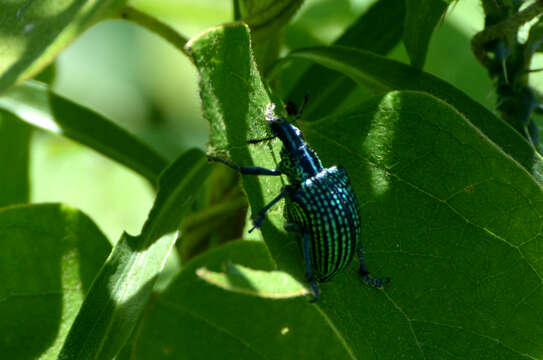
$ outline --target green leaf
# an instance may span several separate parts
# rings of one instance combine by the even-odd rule
[[[187,49],[200,73],[200,90],[202,99],[204,115],[210,124],[210,138],[212,145],[222,150],[238,145],[246,145],[247,133],[250,138],[264,137],[267,133],[268,127],[254,119],[263,118],[266,105],[270,99],[260,79],[258,70],[255,64],[254,58],[249,51],[250,43],[247,26],[240,23],[236,23],[218,27],[203,33],[189,41]],[[227,117],[228,121],[220,121],[223,116]]]
[[[187,264],[165,292],[154,297],[130,344],[130,358],[139,359],[281,359],[338,359],[351,359],[334,330],[330,328],[317,308],[309,304],[306,298],[294,298],[278,300],[261,298],[228,291],[202,280],[196,273],[203,267],[219,270],[228,261],[244,264],[254,269],[271,270],[274,266],[264,243],[253,241],[237,241],[205,253]],[[264,280],[251,283],[257,287],[269,287]]]
[[[0,327],[0,351],[5,359],[55,359],[88,289],[94,277],[105,260],[110,250],[109,242],[95,225],[85,214],[64,205],[50,204],[19,206],[0,210],[0,237],[1,241],[0,262]]]
[[[160,172],[166,167],[167,161],[153,150],[124,130],[100,115],[89,109],[68,100],[52,92],[46,85],[34,81],[30,81],[8,91],[0,97],[0,108],[10,111],[24,121],[36,127],[56,134],[65,136],[90,147],[95,150],[135,171],[146,178],[154,185]]]
[[[427,92],[443,100],[458,110],[473,124],[485,133],[488,137],[527,169],[531,171],[532,167],[540,161],[527,141],[506,123],[498,118],[482,105],[476,102],[464,93],[448,83],[430,74],[392,60],[361,50],[342,47],[321,47],[298,50],[290,54],[288,58],[295,58],[306,59],[343,73],[349,76],[358,83],[378,88],[380,92],[384,89],[393,90],[414,90]]]
[[[309,291],[299,282],[286,273],[281,271],[266,271],[253,269],[237,264],[233,264],[227,261],[224,272],[214,272],[205,267],[198,268],[196,272],[199,277],[214,285],[229,291],[266,298],[279,299],[300,296],[309,294]]]
[[[391,327],[396,328],[389,338],[369,336],[368,341],[383,350],[382,358],[392,358],[402,349],[413,357],[439,358],[451,353],[460,358],[478,358],[481,353],[493,359],[524,359],[526,355],[542,359],[543,347],[539,339],[543,325],[538,319],[543,308],[541,245],[541,217],[543,194],[541,186],[520,166],[446,103],[423,93],[393,92],[382,98],[367,101],[349,113],[307,124],[302,130],[325,164],[339,163],[347,169],[361,204],[362,236],[369,268],[376,274],[390,276],[393,280],[382,293],[370,296],[375,309],[365,304],[364,314],[357,313],[358,299],[367,295],[368,290],[358,287],[348,290],[356,280],[354,276],[349,280],[344,277],[322,286],[324,311],[331,311],[331,319],[345,334],[347,343],[357,346],[355,335],[371,326],[375,334],[390,332]]]
[[[417,68],[421,69],[423,68],[431,36],[437,23],[443,17],[448,5],[445,1],[439,0],[406,0],[406,8],[405,27],[403,40],[412,65]]]
[[[130,335],[145,306],[155,282],[177,237],[176,229],[200,186],[208,175],[210,167],[204,154],[199,150],[189,150],[164,171],[160,178],[157,199],[139,236],[123,235],[116,245],[108,260],[98,275],[71,329],[60,355],[58,359],[111,359],[118,353]]]
[[[36,2],[21,0],[12,0],[2,3],[2,12],[0,16],[0,41],[2,48],[0,55],[0,93],[9,87],[33,76],[38,73],[55,58],[57,54],[77,36],[91,25],[105,16],[104,12],[124,2],[124,0],[76,0],[70,1],[44,0]]]
[[[543,190],[530,174],[446,102],[424,93],[393,92],[383,97],[367,100],[347,114],[299,124],[308,142],[317,152],[326,166],[341,163],[347,170],[361,206],[362,240],[368,266],[374,275],[393,279],[382,291],[363,285],[357,272],[358,260],[331,281],[320,284],[321,298],[312,306],[322,314],[322,323],[330,327],[350,358],[362,359],[371,358],[396,359],[399,354],[409,359],[463,358],[522,359],[543,357],[541,314],[543,310],[541,214],[543,210]],[[268,100],[260,94],[265,90],[253,69],[248,32],[241,24],[215,28],[192,40],[190,49],[200,73],[203,105],[212,129],[212,144],[219,150],[228,150],[233,161],[240,165],[256,165],[272,168],[279,157],[278,142],[248,146],[245,140],[264,135],[265,121],[262,107]],[[260,230],[278,267],[299,279],[303,279],[303,260],[296,243],[283,232],[282,205],[270,210]],[[276,178],[243,176],[243,182],[254,214],[280,192],[281,180]],[[274,328],[269,316],[244,327],[246,333]],[[232,336],[227,332],[212,341],[225,352]],[[213,324],[217,317],[192,313],[198,319]],[[330,337],[314,335],[319,344],[327,343]],[[205,303],[206,307],[222,313],[230,311]],[[393,67],[391,72],[405,81],[405,76]],[[461,102],[469,104],[466,96],[456,90]],[[277,355],[264,353],[260,357],[281,358]]]
[[[389,52],[401,40],[404,29],[405,5],[405,0],[381,0],[376,2],[352,25],[348,28],[340,38],[333,43],[336,45],[347,46],[366,50],[383,55]],[[297,103],[301,103],[303,97],[308,91],[311,95],[311,99],[304,113],[304,119],[316,119],[334,112],[355,88],[357,84],[349,77],[315,63],[302,75],[286,98]]]
[[[0,110],[0,163],[3,169],[0,179],[0,207],[21,203],[27,203],[29,200],[29,157],[31,134],[31,129],[10,113]]]
[[[187,45],[187,49],[200,73],[200,89],[204,115],[210,124],[210,142],[215,151],[220,152],[228,151],[230,156],[235,163],[245,166],[257,165],[268,168],[276,168],[276,163],[270,155],[270,147],[279,150],[279,144],[258,145],[248,149],[246,140],[263,138],[269,136],[269,126],[264,122],[266,105],[271,101],[262,82],[250,49],[250,35],[246,25],[237,23],[218,27],[203,33],[192,39]],[[261,208],[278,194],[282,185],[281,179],[274,177],[264,177],[260,180],[253,177],[243,177],[243,183],[253,210]],[[268,247],[284,248],[285,237],[284,233],[277,230],[282,227],[283,219],[280,211],[272,210],[269,215],[270,222],[265,223],[263,230]],[[299,279],[303,279],[303,271],[296,274]]]

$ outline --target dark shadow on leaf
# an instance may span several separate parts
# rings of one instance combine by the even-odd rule
[[[0,347],[4,355],[10,358],[32,359],[37,358],[52,346],[57,337],[63,321],[71,320],[68,314],[73,303],[65,304],[65,300],[74,300],[72,293],[86,292],[109,252],[110,245],[93,222],[82,213],[56,204],[42,204],[38,205],[11,207],[0,212],[2,224],[10,226],[0,229],[3,246],[4,258],[0,256],[1,261],[0,274],[4,280],[0,288],[0,331],[3,335],[0,339]],[[79,269],[82,288],[70,288],[76,275],[64,272],[73,270],[76,262]],[[97,235],[96,238],[89,239],[89,234]]]

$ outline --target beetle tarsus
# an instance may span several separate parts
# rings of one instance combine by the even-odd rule
[[[312,280],[308,280],[310,284],[313,294],[313,298],[308,302],[312,303],[316,302],[318,300],[320,293],[317,282],[313,279]]]
[[[363,274],[361,271],[362,280],[367,284],[372,287],[379,289],[382,289],[384,285],[390,282],[390,278],[381,279],[370,276],[369,273]]]

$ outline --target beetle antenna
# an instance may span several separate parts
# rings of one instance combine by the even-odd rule
[[[300,119],[305,109],[305,107],[309,99],[309,92],[307,92],[304,97],[304,99],[300,108],[296,116],[292,121],[292,123],[294,123]]]

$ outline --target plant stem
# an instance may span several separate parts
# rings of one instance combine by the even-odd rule
[[[132,22],[139,25],[156,34],[171,44],[186,55],[187,53],[184,47],[188,40],[188,39],[179,34],[175,29],[161,21],[153,17],[130,6],[126,6],[117,10],[116,17]]]
[[[488,27],[474,36],[471,42],[472,51],[481,64],[486,67],[489,65],[489,59],[484,48],[484,45],[491,41],[501,37],[504,37],[518,30],[518,28],[535,17],[543,13],[543,0],[537,0],[537,1],[523,10],[499,23]]]

